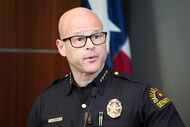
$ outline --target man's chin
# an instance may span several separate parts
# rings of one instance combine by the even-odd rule
[[[99,70],[100,72],[100,67],[94,66],[87,66],[89,67],[85,67],[85,69],[86,73],[93,74],[98,72]]]
[[[87,72],[85,73],[93,74],[98,72],[100,70],[96,69],[89,69],[85,71]]]

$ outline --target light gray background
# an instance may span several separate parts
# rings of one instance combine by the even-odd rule
[[[132,54],[134,67],[135,70],[134,77],[135,78],[154,85],[163,88],[167,95],[172,99],[180,114],[187,127],[190,127],[190,113],[189,109],[190,105],[190,55],[190,0],[145,0],[128,0],[128,18],[129,32],[131,43]]]

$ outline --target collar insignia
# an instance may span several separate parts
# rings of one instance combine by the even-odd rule
[[[103,81],[108,73],[108,70],[106,70],[102,76],[99,81],[102,82],[103,82]]]
[[[107,115],[111,117],[112,118],[118,118],[121,114],[122,110],[122,106],[120,100],[119,100],[115,98],[113,99],[112,99],[108,102],[106,110],[107,110]]]

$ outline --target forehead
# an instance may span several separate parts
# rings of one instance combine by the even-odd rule
[[[66,15],[63,19],[62,28],[62,34],[63,32],[64,36],[66,36],[74,34],[82,33],[83,34],[88,34],[95,31],[95,32],[97,31],[101,31],[103,26],[102,25],[101,21],[100,20],[94,13],[88,12],[81,12],[80,14],[75,12],[76,13],[71,13]]]
[[[78,21],[78,23],[75,19],[75,21],[68,22],[66,26],[63,31],[65,36],[69,35],[78,34],[82,34],[87,35],[85,34],[89,35],[87,34],[93,34],[91,33],[102,31],[102,25],[99,23],[95,21],[91,21],[93,20],[87,22],[87,20],[85,20],[81,19],[84,21]]]

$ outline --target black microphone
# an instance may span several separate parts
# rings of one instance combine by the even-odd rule
[[[84,115],[84,126],[82,127],[91,127],[92,125],[92,120],[90,112],[88,112],[86,111]]]

